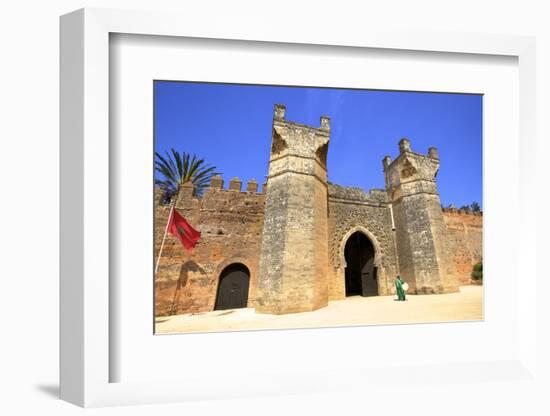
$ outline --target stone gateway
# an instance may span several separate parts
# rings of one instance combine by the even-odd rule
[[[432,147],[426,155],[413,152],[409,140],[404,138],[399,143],[399,155],[392,161],[388,155],[382,161],[386,188],[368,191],[331,184],[327,179],[327,157],[330,139],[330,119],[322,115],[319,128],[285,120],[285,106],[276,105],[273,120],[272,139],[267,179],[259,193],[257,181],[249,180],[243,192],[241,179],[233,178],[225,190],[221,176],[214,177],[209,187],[201,197],[196,196],[191,183],[182,185],[174,201],[176,209],[203,234],[193,252],[184,251],[179,242],[168,236],[155,280],[155,315],[159,316],[244,307],[254,308],[259,313],[282,314],[310,311],[325,307],[330,300],[343,299],[347,296],[374,296],[395,294],[394,280],[398,273],[409,286],[409,294],[433,294],[455,292],[460,285],[469,284],[471,268],[482,256],[482,213],[442,208],[436,182],[440,162],[437,149]],[[155,255],[159,251],[171,203],[163,203],[162,191],[155,190]]]

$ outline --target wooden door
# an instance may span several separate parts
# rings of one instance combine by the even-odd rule
[[[218,289],[215,307],[215,310],[219,310],[241,308],[247,307],[249,286],[249,281],[250,279],[248,270],[245,266],[238,264],[227,267],[221,274]]]

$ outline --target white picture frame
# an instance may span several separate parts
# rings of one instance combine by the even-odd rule
[[[338,27],[336,31],[324,26],[309,25],[308,29],[288,27],[282,32],[276,22],[257,25],[243,21],[237,34],[233,23],[220,20],[214,25],[205,25],[205,20],[177,14],[99,9],[83,9],[61,17],[61,340],[61,398],[81,406],[100,406],[259,396],[263,395],[313,393],[347,390],[369,386],[370,392],[379,383],[390,385],[399,372],[402,383],[412,389],[434,383],[476,383],[499,380],[515,383],[539,383],[536,355],[537,339],[535,288],[539,272],[536,268],[536,218],[528,208],[536,204],[535,186],[529,174],[533,168],[532,151],[536,147],[535,122],[535,43],[534,38],[504,35],[384,31]],[[109,98],[110,90],[109,67],[109,38],[112,33],[293,44],[437,52],[443,54],[504,55],[518,58],[519,71],[519,190],[516,211],[519,215],[517,265],[521,262],[524,285],[517,287],[517,343],[511,356],[494,361],[442,362],[436,365],[419,363],[409,367],[404,378],[400,367],[362,368],[325,368],[320,363],[318,371],[306,373],[282,371],[254,379],[223,377],[216,380],[194,376],[175,381],[112,382],[111,364],[119,359],[110,347],[110,312],[113,308],[109,278],[113,260],[109,250],[110,204],[110,173],[113,168],[109,155]],[[224,334],[210,334],[219,338]]]

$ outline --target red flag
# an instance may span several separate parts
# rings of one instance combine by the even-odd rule
[[[166,230],[179,239],[185,248],[185,249],[189,250],[193,249],[200,238],[201,237],[201,233],[193,228],[175,209],[173,206],[172,209],[169,222]]]

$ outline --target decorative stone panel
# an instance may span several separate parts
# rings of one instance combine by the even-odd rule
[[[347,239],[352,231],[362,231],[371,241],[375,249],[375,265],[378,269],[378,291],[380,295],[393,293],[393,281],[397,273],[397,257],[393,232],[392,228],[391,211],[388,204],[375,201],[368,203],[361,197],[353,201],[352,197],[360,196],[355,188],[347,188],[350,199],[334,198],[334,194],[341,197],[346,188],[342,187],[333,193],[331,185],[331,193],[329,199],[329,240],[330,264],[333,280],[328,287],[332,287],[331,298],[337,299],[345,297],[344,278],[345,267],[344,250]]]

